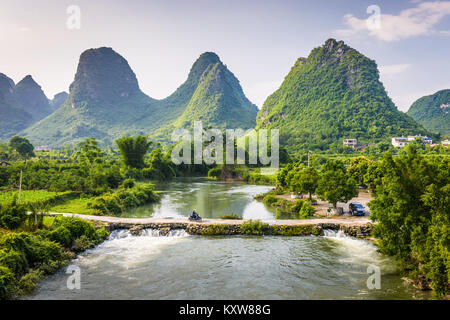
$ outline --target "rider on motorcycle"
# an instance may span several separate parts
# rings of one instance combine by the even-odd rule
[[[190,217],[188,218],[191,220],[201,220],[201,218],[198,214],[196,210],[197,209],[194,209]]]

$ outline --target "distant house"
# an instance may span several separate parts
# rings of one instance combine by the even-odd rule
[[[450,140],[446,139],[447,140],[443,140],[441,143],[442,146],[444,147],[448,147],[450,143]]]
[[[36,146],[35,149],[37,151],[50,151],[51,149],[50,147],[46,145],[41,145],[43,146]]]
[[[416,136],[408,136],[408,141],[413,141],[417,139],[418,138],[419,138],[423,139],[426,144],[430,144],[431,145],[432,143],[432,139],[428,137],[419,135],[414,135]]]
[[[2,167],[11,166],[11,164],[5,161],[0,161],[0,166]]]
[[[395,147],[403,147],[410,143],[410,142],[407,138],[403,137],[393,137],[391,140],[391,144]]]
[[[355,148],[357,145],[357,139],[344,139],[343,141],[343,145],[349,147]]]

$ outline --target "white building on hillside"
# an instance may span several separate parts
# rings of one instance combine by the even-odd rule
[[[393,137],[391,141],[392,145],[395,147],[403,147],[410,143],[407,138],[403,137]]]
[[[408,141],[413,141],[418,138],[419,138],[423,139],[426,144],[432,144],[432,139],[428,137],[419,135],[414,135],[416,136],[408,136]]]
[[[346,146],[355,148],[357,145],[357,139],[344,139],[343,141],[343,145]]]
[[[51,149],[50,147],[46,145],[41,145],[43,146],[36,146],[35,149],[37,151],[50,151]]]

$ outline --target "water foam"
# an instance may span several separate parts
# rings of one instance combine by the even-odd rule
[[[349,263],[359,265],[367,265],[372,264],[383,265],[387,265],[388,258],[380,254],[377,247],[373,244],[367,241],[352,237],[339,230],[338,231],[332,230],[324,230],[324,238],[330,239],[335,245],[334,250],[340,251],[340,261],[344,263]]]

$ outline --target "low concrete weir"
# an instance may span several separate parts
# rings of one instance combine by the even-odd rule
[[[347,217],[320,219],[290,220],[279,220],[263,221],[258,230],[253,230],[247,226],[241,227],[247,220],[204,219],[200,222],[191,222],[187,218],[179,219],[149,218],[126,218],[63,213],[52,213],[49,215],[54,215],[73,216],[87,220],[99,222],[107,227],[109,231],[120,229],[129,229],[132,234],[140,235],[144,229],[155,229],[159,230],[161,235],[167,234],[172,230],[183,229],[188,233],[194,235],[243,235],[247,234],[293,236],[316,235],[323,235],[325,230],[330,230],[341,231],[350,236],[358,238],[366,238],[370,237],[373,225],[367,217]]]

